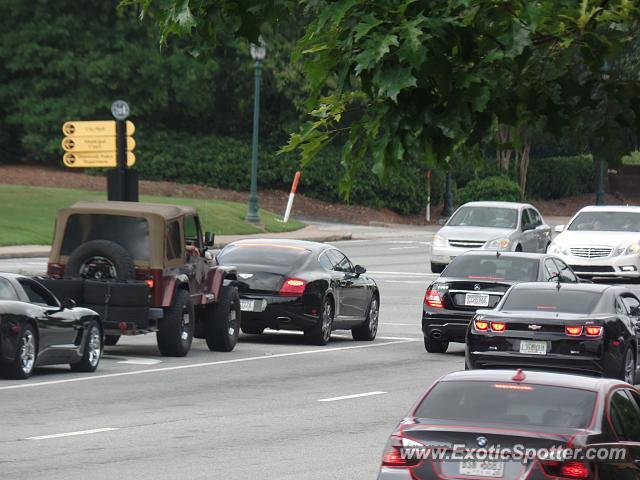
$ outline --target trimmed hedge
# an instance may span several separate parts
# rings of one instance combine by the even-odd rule
[[[520,190],[518,184],[505,176],[493,176],[480,179],[475,179],[470,181],[462,188],[458,190],[458,203],[462,204],[473,201],[493,200],[496,201],[512,201],[516,202],[520,200]]]
[[[526,194],[527,198],[542,199],[553,199],[595,192],[596,168],[593,158],[589,155],[581,156],[537,158],[531,159],[527,179]]]

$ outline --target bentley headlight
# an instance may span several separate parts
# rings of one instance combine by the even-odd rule
[[[440,234],[436,234],[435,236],[434,234],[432,246],[438,248],[446,248],[448,244],[446,239],[441,235]]]
[[[506,238],[499,238],[488,241],[485,245],[485,248],[489,249],[493,249],[504,250],[509,248],[510,244],[510,239]]]

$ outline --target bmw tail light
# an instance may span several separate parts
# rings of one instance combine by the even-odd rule
[[[302,296],[304,293],[306,285],[306,281],[300,279],[292,278],[287,278],[283,283],[280,289],[279,294],[282,296]]]
[[[565,333],[570,336],[579,336],[581,335],[583,331],[583,327],[581,326],[571,326],[567,325],[566,327],[565,325]]]
[[[594,337],[600,337],[603,331],[603,327],[601,326],[586,326],[585,328],[585,332],[587,336]]]
[[[591,469],[588,463],[577,461],[568,461],[564,462],[556,461],[543,461],[541,463],[546,474],[551,475],[555,478],[568,479],[589,479],[591,476]]]
[[[484,332],[489,330],[489,322],[482,320],[474,320],[474,325],[475,329],[479,331]]]
[[[382,466],[389,467],[413,467],[421,464],[421,451],[426,448],[424,445],[395,433],[388,441],[383,454]]]
[[[424,300],[425,305],[432,308],[443,308],[442,297],[437,289],[428,288],[425,295]]]

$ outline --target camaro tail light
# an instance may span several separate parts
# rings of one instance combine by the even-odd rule
[[[491,322],[491,330],[495,332],[504,332],[506,329],[506,323],[502,322]]]
[[[421,463],[421,459],[420,450],[424,449],[425,445],[397,434],[394,434],[388,441],[383,454],[382,462],[382,466],[391,467],[414,467]]]
[[[283,283],[280,289],[279,294],[282,296],[301,296],[304,294],[306,283],[306,281],[300,279],[292,278],[287,278]]]
[[[597,337],[601,335],[603,331],[603,327],[601,326],[586,326],[585,329],[586,336]]]
[[[589,464],[579,461],[568,461],[564,462],[554,461],[543,461],[541,463],[546,473],[551,475],[555,478],[572,479],[590,479],[591,471]]]
[[[482,320],[474,320],[474,326],[476,330],[481,331],[488,331],[489,329],[489,322]]]
[[[583,331],[583,327],[581,326],[565,326],[565,333],[570,336],[579,336],[581,335]]]
[[[442,297],[437,289],[428,288],[425,295],[424,299],[424,303],[428,306],[434,308],[443,308]]]

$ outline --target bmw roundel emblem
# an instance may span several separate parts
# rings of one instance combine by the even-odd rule
[[[476,441],[478,446],[481,447],[485,447],[488,443],[488,441],[486,437],[482,436],[478,437],[477,437]]]
[[[481,286],[479,284],[475,284],[473,288],[474,288],[475,291],[477,291],[481,289]]]

